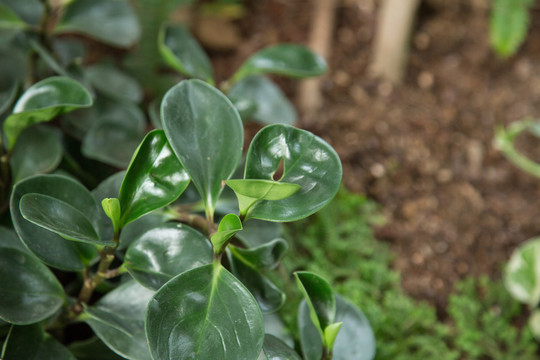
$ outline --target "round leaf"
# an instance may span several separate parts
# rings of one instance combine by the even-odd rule
[[[8,360],[39,360],[44,359],[67,360],[77,360],[65,347],[52,337],[43,331],[42,326],[37,324],[26,326],[13,326],[9,333],[3,359]]]
[[[246,160],[245,179],[260,179],[273,180],[274,175],[283,160],[283,173],[280,181],[297,184],[302,187],[293,195],[282,200],[272,201],[260,201],[250,211],[247,217],[270,221],[293,221],[309,216],[323,207],[333,198],[340,186],[342,174],[341,162],[335,150],[323,140],[307,131],[299,129],[286,125],[277,124],[267,126],[257,133],[250,146]]]
[[[54,314],[62,305],[64,301],[64,294],[62,286],[48,268],[31,255],[14,248],[0,248],[0,318],[11,323],[21,325],[30,324],[41,321]]]
[[[179,159],[190,176],[205,204],[208,215],[213,215],[216,202],[222,191],[222,182],[230,178],[240,161],[243,143],[243,126],[240,118],[234,107],[224,95],[213,87],[199,80],[184,80],[167,92],[162,102],[161,110],[164,129],[170,144]]]
[[[30,176],[53,171],[60,163],[62,158],[62,148],[57,131],[44,126],[33,126],[22,131],[20,139],[16,143],[14,147],[9,161],[12,173],[13,182],[15,183]]]
[[[375,337],[368,321],[360,310],[353,304],[336,294],[336,321],[343,323],[334,344],[333,355],[333,360],[372,360],[375,355]],[[298,321],[302,351],[305,360],[320,360],[322,355],[322,342],[319,336],[317,336],[318,331],[311,321],[309,308],[305,302],[302,302],[299,309]]]
[[[252,55],[241,67],[232,78],[234,83],[250,75],[265,74],[274,74],[293,77],[309,77],[321,75],[327,70],[327,65],[323,58],[313,52],[304,46],[293,44],[280,44],[268,47]]]
[[[199,232],[187,226],[173,223],[168,223],[152,229],[146,232],[141,236],[128,248],[124,262],[126,267],[130,273],[139,283],[151,289],[157,290],[173,277],[186,271],[195,268],[211,263],[213,258],[212,247],[206,238]]]
[[[301,360],[300,356],[291,348],[286,344],[278,338],[274,336],[269,334],[265,334],[263,349],[264,353],[268,360]]]
[[[303,294],[306,302],[310,309],[311,319],[322,335],[324,330],[335,321],[336,305],[335,295],[330,284],[323,278],[313,273],[304,271],[295,272],[298,286]]]
[[[513,297],[522,302],[528,304],[532,307],[536,306],[540,300],[540,238],[533,238],[515,250],[512,255],[504,272],[504,282],[506,287]]]
[[[263,76],[250,76],[235,84],[232,89],[227,93],[237,107],[244,121],[251,119],[264,124],[273,124],[277,123],[286,124],[292,124],[296,122],[297,116],[295,109],[279,88],[270,80]],[[250,112],[251,107],[253,107],[252,111]]]
[[[123,284],[103,297],[94,305],[85,309],[85,317],[84,321],[87,322],[96,334],[107,346],[120,355],[132,360],[149,360],[151,359],[144,330],[144,322],[146,307],[153,294],[153,292],[141,286],[133,280]]]
[[[48,121],[61,114],[83,107],[89,107],[92,103],[92,99],[89,93],[81,84],[74,80],[66,77],[50,77],[35,84],[26,90],[16,103],[12,114],[4,121],[4,132],[9,144],[10,148],[12,148],[21,131],[33,124]]]
[[[181,274],[171,280],[156,293],[148,305],[146,321],[146,330],[152,355],[154,360],[169,359],[225,360],[256,359],[262,348],[264,333],[264,327],[261,312],[256,302],[246,288],[233,276],[219,264],[214,263]]]
[[[283,239],[277,238],[259,246],[250,248],[248,249],[230,246],[230,250],[234,253],[237,258],[241,258],[244,262],[255,268],[260,269],[266,268],[269,269],[275,268],[284,256],[288,248],[288,243]]]
[[[14,187],[10,201],[11,214],[14,227],[21,239],[29,249],[48,265],[61,269],[71,271],[84,269],[97,255],[96,246],[69,241],[54,233],[24,219],[19,208],[20,199],[26,194],[35,193],[50,196],[62,201],[83,212],[91,222],[94,229],[98,229],[101,215],[96,203],[90,193],[79,183],[67,177],[58,175],[38,175],[23,180]]]
[[[77,0],[69,3],[62,16],[55,30],[60,33],[69,32],[81,33],[113,46],[125,48],[132,46],[139,39],[141,31],[135,12],[127,1],[119,0]]]
[[[85,68],[85,74],[92,86],[107,96],[115,100],[121,101],[139,103],[142,99],[143,95],[143,91],[139,84],[131,77],[110,64],[101,63]]]
[[[207,55],[194,37],[184,28],[180,26],[165,26],[160,30],[159,41],[159,49],[162,56],[166,63],[174,69],[187,76],[201,79],[213,84],[213,71],[211,63]]]
[[[145,214],[169,204],[179,197],[189,184],[189,178],[186,172],[171,149],[163,130],[154,130],[146,136],[133,156],[120,190],[119,199],[122,213],[121,226],[128,224]]]

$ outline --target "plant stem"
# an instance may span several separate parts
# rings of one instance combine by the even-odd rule
[[[201,230],[208,234],[210,233],[210,228],[209,224],[205,218],[199,215],[179,212],[180,213],[176,213],[176,220],[180,222],[193,227]]]

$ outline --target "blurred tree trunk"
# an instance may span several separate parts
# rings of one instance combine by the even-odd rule
[[[412,30],[415,16],[420,0],[384,0],[378,15],[378,19],[374,42],[374,53],[371,68],[376,75],[395,83],[400,83],[403,79],[404,74],[409,52],[409,48]]]

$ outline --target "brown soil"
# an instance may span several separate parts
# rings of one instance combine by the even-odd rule
[[[310,129],[324,138],[336,148],[343,162],[345,184],[350,189],[367,195],[381,204],[388,219],[387,225],[377,231],[379,239],[390,243],[397,256],[395,266],[401,273],[405,290],[417,298],[428,300],[443,309],[455,281],[469,275],[487,274],[494,278],[500,277],[502,266],[516,246],[531,237],[540,234],[540,222],[536,219],[540,205],[540,181],[514,168],[492,145],[494,125],[513,122],[527,115],[535,115],[540,102],[540,14],[534,14],[529,38],[517,55],[507,60],[499,60],[490,49],[488,40],[489,2],[481,0],[455,1],[429,0],[422,5],[414,36],[407,76],[403,85],[395,87],[372,78],[368,68],[378,2],[374,0],[345,0],[339,7],[329,75],[324,82],[324,106]],[[277,42],[305,43],[308,36],[310,1],[255,0],[248,2],[248,16],[240,22],[245,41],[237,52],[219,55],[217,72],[225,77],[250,54],[263,46]],[[519,145],[531,155],[540,158],[540,151],[535,152],[536,139],[524,137]],[[292,80],[278,80],[290,96],[295,97],[296,82]]]

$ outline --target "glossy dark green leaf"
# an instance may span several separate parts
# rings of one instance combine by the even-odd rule
[[[321,75],[328,69],[324,59],[307,48],[303,46],[294,44],[278,44],[261,50],[248,58],[232,78],[235,83],[249,75],[266,74],[274,74],[293,77],[309,77]]]
[[[273,335],[281,340],[290,347],[294,347],[294,340],[290,333],[290,331],[285,325],[282,319],[280,318],[279,313],[266,313],[268,314],[263,314],[263,318],[265,326],[265,333]]]
[[[10,209],[14,227],[24,244],[44,262],[53,267],[70,271],[84,269],[98,255],[95,246],[66,240],[57,234],[43,228],[24,219],[19,208],[20,199],[24,194],[35,193],[50,196],[62,201],[83,212],[93,225],[94,229],[98,229],[101,217],[99,208],[90,193],[79,183],[70,178],[59,175],[37,175],[21,181],[14,187],[10,201]]]
[[[36,193],[30,193],[22,196],[19,205],[21,213],[25,219],[33,223],[51,231],[69,240],[85,242],[94,244],[115,245],[111,242],[101,242],[98,233],[91,222],[84,213],[65,202],[50,196]]]
[[[265,124],[283,123],[281,124],[292,124],[296,122],[297,116],[295,109],[279,88],[270,80],[263,76],[250,76],[235,84],[228,94],[238,108],[243,120],[253,120]],[[253,108],[251,112],[245,107],[252,103]]]
[[[135,12],[127,1],[119,0],[79,0],[70,2],[65,10],[55,30],[58,33],[72,32],[86,35],[110,45],[125,48],[132,46],[139,40],[141,30]]]
[[[179,159],[186,169],[203,200],[207,211],[207,215],[212,216],[217,200],[223,189],[222,182],[228,179],[234,172],[240,160],[243,146],[243,127],[241,119],[231,103],[219,90],[199,80],[184,80],[167,92],[162,102],[161,110],[164,129],[170,144]]]
[[[504,272],[504,282],[506,287],[514,298],[524,303],[528,304],[532,307],[537,306],[540,300],[540,275],[538,272],[540,265],[540,238],[534,238],[519,246],[513,253]]]
[[[362,312],[353,304],[336,294],[336,321],[343,323],[335,342],[333,352],[333,360],[348,360],[352,359],[365,360],[372,360],[375,355],[375,338],[373,332],[369,323]],[[300,304],[298,319],[300,338],[303,356],[305,360],[320,360],[322,355],[322,341],[318,335],[318,331],[310,318],[310,310],[305,301]]]
[[[35,84],[26,90],[16,103],[12,113],[5,121],[3,126],[5,135],[9,143],[10,148],[12,148],[21,131],[33,124],[50,120],[61,114],[83,107],[89,107],[92,103],[92,99],[89,93],[81,84],[74,80],[66,77],[50,77]]]
[[[212,247],[209,242],[202,234],[186,225],[182,225],[175,223],[167,223],[144,233],[128,248],[124,263],[131,275],[141,284],[151,289],[157,290],[173,277],[186,271],[211,263],[213,259]]]
[[[241,258],[237,257],[232,253],[228,251],[228,257],[232,272],[246,287],[256,299],[263,313],[271,313],[277,311],[284,303],[286,298],[285,293],[278,288],[272,281],[262,274],[255,268]]]
[[[233,246],[230,246],[230,250],[234,253],[237,258],[240,258],[251,266],[258,269],[270,269],[275,268],[284,256],[288,248],[288,243],[283,239],[277,238],[259,246],[247,249]]]
[[[304,296],[306,302],[310,309],[310,315],[313,322],[320,332],[321,337],[326,327],[335,322],[336,308],[336,304],[335,295],[331,286],[325,279],[313,273],[305,271],[294,272],[298,286]]]
[[[9,333],[5,349],[4,360],[42,360],[46,359],[63,360],[76,360],[76,358],[61,344],[51,336],[43,331],[41,325],[36,324],[25,326],[13,326]]]
[[[221,253],[225,245],[236,233],[242,230],[242,223],[240,219],[237,215],[233,214],[227,214],[220,222],[216,233],[211,236],[211,241],[217,254]]]
[[[170,26],[165,26],[161,29],[159,37],[159,49],[162,56],[166,63],[174,69],[187,76],[201,79],[213,84],[213,71],[211,63],[207,55],[194,37],[182,26]]]
[[[246,160],[245,179],[262,179],[271,180],[283,161],[283,173],[279,181],[299,184],[302,188],[291,196],[282,200],[274,201],[261,201],[251,208],[248,217],[271,221],[293,221],[309,216],[323,207],[333,198],[341,183],[342,169],[340,160],[334,149],[323,140],[307,131],[295,128],[287,125],[275,124],[263,128],[254,138],[249,148]]]
[[[14,147],[9,161],[11,169],[13,184],[29,176],[51,172],[61,163],[63,151],[58,132],[51,128],[43,126],[32,126],[22,131],[20,139],[16,143]]]
[[[265,355],[267,360],[302,360],[298,354],[291,348],[286,344],[278,338],[274,336],[269,334],[265,334],[263,349]]]
[[[11,229],[7,228],[3,226],[0,226],[0,248],[12,248],[20,250],[24,252],[28,251],[24,245],[20,240],[15,232]]]
[[[111,113],[107,113],[95,120],[93,125],[84,137],[82,144],[82,152],[85,156],[119,168],[124,168],[128,166],[134,152],[145,135],[145,119],[136,115],[140,110],[136,110],[130,106],[120,106],[119,109]]]
[[[255,300],[246,288],[231,274],[219,264],[214,263],[180,274],[167,283],[157,292],[149,303],[146,318],[146,330],[152,355],[154,360],[173,359],[213,360],[218,359],[230,360],[247,359],[256,359],[263,345],[264,327],[260,310]]]
[[[62,286],[48,268],[31,255],[14,248],[0,248],[0,318],[11,323],[20,325],[31,324],[43,320],[56,312],[63,304],[65,295]]]
[[[31,25],[38,25],[43,15],[44,7],[41,1],[37,0],[27,0],[23,1],[19,0],[0,0],[0,3],[9,8],[19,17],[27,23]]]
[[[98,337],[94,337],[87,340],[71,343],[69,347],[70,352],[75,355],[78,360],[121,360],[126,358],[121,357],[108,348]]]
[[[151,358],[144,330],[144,323],[146,307],[154,292],[143,287],[133,280],[123,284],[100,299],[97,303],[92,306],[85,308],[84,315],[84,321],[89,324],[98,337],[114,351],[118,354],[128,359],[135,360],[150,360]]]
[[[169,204],[178,198],[189,184],[189,177],[173,152],[168,142],[163,130],[154,130],[146,136],[133,156],[120,190],[119,198],[122,211],[121,226],[128,224],[145,214]]]
[[[258,247],[279,238],[283,237],[283,224],[279,223],[265,221],[254,219],[250,219],[243,222],[243,231],[238,233],[237,236],[247,248],[251,248]]]
[[[102,63],[85,68],[85,74],[92,86],[106,96],[119,101],[124,101],[138,103],[142,100],[143,95],[143,91],[139,84],[131,77],[110,64]]]
[[[244,217],[248,215],[252,207],[262,200],[274,201],[283,199],[291,196],[299,190],[301,186],[297,184],[281,182],[271,180],[253,179],[235,179],[231,180],[227,180],[226,184],[233,189],[237,197],[239,205],[240,216]]]
[[[12,82],[8,84],[1,84],[0,89],[0,115],[4,113],[11,105],[15,99],[19,87],[17,82]]]
[[[27,27],[26,23],[19,17],[17,13],[8,6],[4,4],[0,3],[0,29],[23,29]]]

